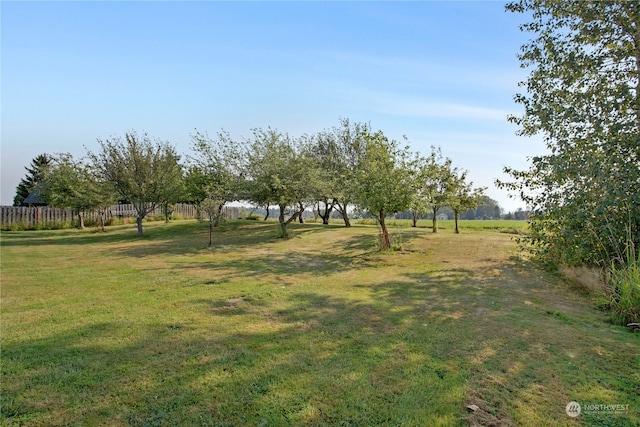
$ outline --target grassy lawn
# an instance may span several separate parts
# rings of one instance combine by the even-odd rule
[[[521,230],[525,224],[511,221],[490,225],[461,221],[462,235],[453,234],[453,221],[440,221],[441,232],[433,234],[424,220],[417,229],[396,225],[391,234],[404,250],[382,254],[375,251],[376,227],[362,224],[346,229],[340,225],[292,224],[292,239],[278,240],[276,224],[259,221],[226,222],[214,235],[214,248],[207,249],[207,225],[190,221],[145,224],[146,238],[136,239],[134,225],[111,227],[104,233],[82,230],[1,233],[1,421],[3,425],[262,426],[329,425],[333,426],[576,425],[617,426],[640,425],[640,334],[607,323],[604,313],[595,310],[592,295],[517,256],[509,229]],[[570,400],[586,405],[629,405],[615,414],[599,408],[570,419],[564,409]]]

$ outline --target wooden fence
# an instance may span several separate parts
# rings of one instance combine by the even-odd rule
[[[60,222],[71,222],[77,215],[75,211],[71,209],[54,208],[46,207],[10,207],[2,206],[0,209],[0,224],[3,229],[11,228],[14,225],[18,224],[26,228],[35,228],[38,224],[42,224]]]
[[[0,206],[0,227],[3,229],[9,229],[15,225],[19,225],[24,228],[29,229],[35,228],[49,224],[72,222],[78,218],[78,211],[68,208],[38,207],[24,207]],[[107,211],[107,218],[127,218],[136,217],[137,215],[133,205],[125,204],[111,206]],[[171,214],[177,215],[183,218],[196,218],[198,213],[195,205],[183,204],[171,205]],[[235,219],[243,217],[244,213],[244,209],[240,207],[232,207],[224,206],[223,211],[224,218]],[[85,222],[89,223],[95,221],[99,221],[98,212],[94,211],[85,211],[83,215]],[[158,207],[154,211],[147,215],[147,218],[164,215],[163,207]]]

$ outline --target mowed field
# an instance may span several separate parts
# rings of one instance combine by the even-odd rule
[[[433,426],[481,425],[556,426],[640,426],[640,334],[607,323],[606,314],[595,308],[594,295],[518,255],[512,232],[521,230],[525,224],[512,221],[498,223],[461,221],[461,235],[454,234],[452,221],[439,221],[442,228],[436,235],[428,228],[393,227],[392,240],[403,249],[382,254],[376,250],[377,227],[368,225],[291,224],[291,239],[278,239],[276,223],[257,221],[228,221],[215,231],[213,248],[207,248],[208,226],[192,221],[145,223],[145,238],[135,238],[135,225],[109,227],[104,234],[92,229],[1,233],[1,425],[216,426]],[[570,401],[580,402],[584,413],[570,418],[564,409]]]

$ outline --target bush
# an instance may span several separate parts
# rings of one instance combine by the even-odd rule
[[[628,245],[626,261],[622,263],[612,263],[607,280],[607,290],[611,319],[613,323],[620,325],[626,325],[630,323],[640,323],[640,253],[636,254],[633,245]]]

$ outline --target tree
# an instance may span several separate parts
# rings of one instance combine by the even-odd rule
[[[203,200],[201,200],[198,204],[199,211],[206,214],[208,220],[209,236],[208,247],[210,248],[212,246],[212,242],[213,228],[217,226],[219,222],[221,206],[225,205],[223,200],[219,200],[212,198],[208,197]]]
[[[531,13],[532,21],[521,25],[522,30],[534,34],[532,40],[523,46],[519,58],[523,67],[531,70],[528,79],[521,84],[528,93],[516,95],[515,101],[524,107],[524,115],[510,119],[520,126],[520,135],[542,134],[549,153],[531,158],[530,170],[522,171],[504,168],[514,181],[497,183],[502,187],[517,192],[530,208],[531,233],[527,241],[532,252],[545,258],[571,264],[608,264],[612,258],[625,257],[627,245],[640,245],[640,99],[640,9],[636,1],[524,0],[507,4],[508,11]]]
[[[49,164],[42,170],[42,186],[41,197],[50,205],[64,208],[69,207],[77,211],[79,228],[84,228],[84,211],[89,210],[98,210],[103,232],[106,209],[115,201],[114,194],[97,176],[91,166],[82,161],[76,161],[70,153],[63,153],[49,158]]]
[[[351,226],[348,214],[349,205],[353,203],[356,192],[355,186],[357,167],[364,152],[365,142],[365,135],[370,134],[370,128],[368,124],[351,122],[347,119],[340,119],[340,124],[332,129],[320,132],[313,137],[308,145],[309,152],[316,165],[317,176],[316,183],[316,193],[315,197],[319,203],[317,207],[318,213],[323,219],[323,224],[327,224],[333,209],[339,212],[347,228]],[[324,211],[320,212],[320,204],[324,206]]]
[[[452,167],[452,162],[450,158],[443,159],[441,149],[432,146],[430,154],[428,158],[420,160],[419,167],[418,180],[414,182],[416,194],[419,200],[414,203],[422,209],[428,208],[431,212],[432,216],[432,229],[435,234],[437,230],[438,211],[449,204],[454,173]]]
[[[483,194],[486,188],[472,188],[473,184],[472,182],[466,182],[468,171],[459,171],[456,167],[452,171],[452,177],[450,189],[449,207],[453,210],[455,221],[455,233],[459,235],[458,221],[460,217],[460,213],[470,209],[475,209],[478,205]]]
[[[408,163],[410,156],[407,147],[400,149],[396,141],[391,141],[379,130],[378,132],[365,134],[365,150],[357,168],[356,178],[357,204],[376,218],[381,230],[381,250],[388,250],[391,246],[389,235],[385,220],[387,216],[408,208],[411,198],[412,190]]]
[[[417,156],[410,164],[409,171],[412,183],[411,186],[413,190],[409,206],[409,209],[412,221],[412,227],[416,227],[418,219],[426,214],[430,210],[429,199],[427,193],[427,183],[438,173],[434,169],[436,165],[431,158],[426,158],[421,156]]]
[[[242,188],[241,154],[238,146],[225,131],[220,131],[216,139],[212,139],[205,133],[196,132],[192,137],[192,148],[196,155],[189,158],[190,163],[185,180],[188,193],[192,202],[200,205],[207,200],[205,212],[210,215],[212,201],[217,201],[217,210],[213,214],[213,227],[218,227],[223,207],[227,203],[238,199]]]
[[[246,154],[246,187],[245,194],[248,199],[259,206],[277,205],[280,209],[279,218],[280,232],[281,238],[288,238],[287,226],[302,214],[299,206],[309,199],[312,193],[313,184],[313,165],[310,159],[301,148],[299,142],[293,139],[288,135],[272,129],[253,129],[253,139],[248,142]]]
[[[464,212],[460,215],[461,219],[480,219],[484,220],[493,219],[500,219],[502,210],[497,201],[494,200],[485,195],[480,195],[475,209],[471,209]]]
[[[51,161],[51,158],[47,153],[39,155],[32,160],[30,167],[25,167],[27,174],[20,182],[17,187],[13,202],[14,206],[23,206],[24,199],[35,189],[37,184],[42,180],[43,169],[47,167]]]
[[[517,220],[526,220],[528,216],[528,212],[524,211],[522,208],[518,208],[516,212],[514,214],[514,219]]]
[[[138,236],[143,237],[142,220],[158,206],[175,199],[183,191],[183,171],[179,162],[180,157],[168,142],[152,141],[147,134],[139,135],[135,132],[125,133],[124,141],[118,137],[112,137],[104,141],[98,140],[101,150],[98,154],[89,152],[89,157],[100,177],[110,184],[119,197],[132,203],[137,215],[136,219]]]
[[[316,185],[313,191],[313,197],[316,201],[314,215],[317,214],[322,220],[323,225],[328,225],[331,214],[336,205],[336,201],[342,193],[339,181],[340,176],[339,149],[336,142],[331,133],[325,132],[321,132],[306,141],[304,148],[313,164],[316,176]]]

